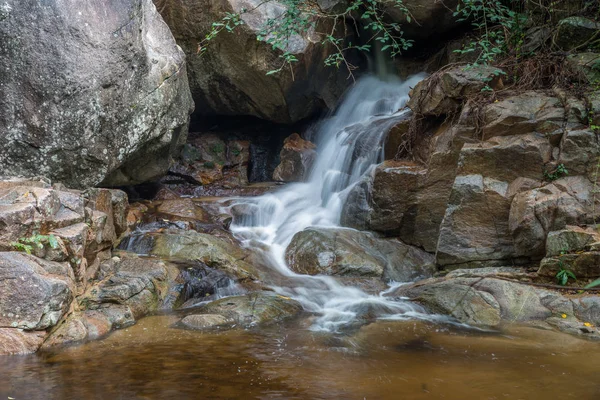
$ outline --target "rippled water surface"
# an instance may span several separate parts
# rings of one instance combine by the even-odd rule
[[[0,399],[292,399],[600,399],[600,345],[554,332],[518,327],[499,333],[461,331],[425,322],[403,321],[378,322],[346,335],[317,333],[307,329],[311,321],[302,321],[286,326],[274,326],[257,330],[238,330],[211,333],[181,330],[169,327],[177,319],[171,315],[144,318],[136,326],[114,333],[105,340],[36,355],[0,358]]]

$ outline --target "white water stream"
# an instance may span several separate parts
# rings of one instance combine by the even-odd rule
[[[354,287],[344,286],[331,277],[300,275],[290,270],[285,261],[285,251],[295,234],[311,226],[338,227],[345,199],[350,189],[366,175],[372,173],[374,166],[383,159],[383,143],[387,133],[407,111],[403,110],[408,98],[408,91],[424,77],[414,76],[403,82],[393,78],[384,80],[374,77],[363,78],[346,94],[334,115],[320,123],[316,138],[318,153],[317,159],[307,182],[287,185],[278,191],[251,199],[241,199],[235,204],[252,207],[253,211],[246,217],[234,219],[231,230],[244,246],[263,253],[269,264],[293,284],[273,288],[279,293],[299,301],[305,309],[319,315],[311,329],[316,330],[336,331],[365,315],[375,315],[380,318],[404,318],[425,317],[422,308],[407,301],[395,301],[381,295],[370,295]]]

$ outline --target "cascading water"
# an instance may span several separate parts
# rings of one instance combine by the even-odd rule
[[[405,301],[394,301],[381,295],[370,295],[357,288],[342,285],[332,277],[300,275],[290,270],[285,262],[284,253],[295,234],[310,226],[338,227],[345,198],[352,187],[373,170],[374,166],[383,159],[383,142],[387,133],[408,112],[402,109],[407,101],[409,89],[421,80],[423,76],[414,76],[403,82],[395,78],[384,80],[372,76],[361,79],[346,95],[334,115],[322,122],[318,128],[316,140],[320,152],[307,182],[286,185],[282,190],[251,199],[240,199],[235,205],[243,205],[253,209],[247,216],[235,218],[231,229],[244,246],[260,251],[271,266],[284,277],[285,284],[273,288],[279,293],[299,301],[306,309],[319,315],[311,329],[316,330],[336,331],[364,315],[376,316],[382,318],[407,318],[425,315],[420,307]]]

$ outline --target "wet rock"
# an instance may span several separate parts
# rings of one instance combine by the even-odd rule
[[[233,321],[221,315],[215,314],[202,314],[200,315],[189,315],[183,318],[181,322],[185,327],[193,329],[201,330],[218,326],[223,325],[231,325]]]
[[[482,326],[499,326],[516,322],[531,324],[537,327],[553,327],[567,333],[581,335],[594,339],[600,339],[600,333],[593,326],[600,324],[600,297],[595,295],[586,295],[575,298],[553,291],[515,281],[526,275],[513,268],[486,268],[477,270],[455,270],[443,278],[437,278],[398,288],[391,296],[407,296],[425,306],[429,311],[450,315],[462,322]],[[589,329],[586,323],[592,325]]]
[[[459,271],[453,276],[428,280],[397,289],[393,296],[407,296],[425,306],[429,311],[450,315],[462,322],[480,326],[498,326],[503,324],[516,322],[550,326],[569,333],[586,335],[593,338],[600,338],[597,331],[593,329],[588,332],[582,330],[585,321],[596,326],[599,322],[596,311],[598,296],[586,296],[581,299],[571,299],[556,292],[521,283],[499,279],[490,274],[473,275],[472,270],[465,275]],[[575,312],[576,307],[580,312]]]
[[[372,211],[369,217],[368,226],[377,231],[392,233],[398,233],[404,222],[413,218],[417,201],[416,197],[427,171],[423,166],[414,163],[394,161],[385,161],[376,168],[373,181],[372,198]]]
[[[36,176],[42,174],[75,188],[93,187],[100,184],[112,186],[138,183],[156,178],[166,172],[180,141],[185,139],[189,114],[193,108],[188,86],[184,54],[177,46],[169,30],[150,0],[137,1],[127,0],[103,4],[86,2],[66,3],[55,1],[45,2],[7,0],[3,5],[9,10],[0,27],[0,59],[2,98],[0,105],[0,131],[12,133],[0,136],[0,165],[4,174],[15,176]],[[14,104],[23,104],[19,112],[15,112]]]
[[[465,69],[464,67],[450,69],[442,72],[440,76],[433,80],[425,80],[417,84],[411,93],[411,97],[407,105],[412,111],[418,114],[429,116],[437,116],[455,113],[459,110],[467,96],[477,94],[487,85],[494,87],[498,80],[499,70],[496,68],[484,66]]]
[[[273,180],[277,181],[294,182],[303,181],[307,176],[316,157],[315,145],[311,142],[303,139],[296,132],[285,139],[283,147],[280,153],[280,163],[276,168],[273,174]]]
[[[46,349],[54,347],[78,343],[88,340],[93,340],[102,338],[115,329],[121,329],[133,325],[135,321],[133,313],[128,306],[113,304],[103,304],[95,310],[77,311],[70,315],[57,326],[50,334],[44,342],[42,348]]]
[[[286,251],[286,260],[290,268],[296,272],[305,274],[314,275],[320,274],[349,277],[381,277],[386,280],[401,281],[409,281],[424,277],[431,276],[435,270],[432,255],[416,248],[404,244],[397,240],[379,239],[368,233],[348,229],[330,228],[309,228],[296,234]]]
[[[223,271],[211,268],[200,262],[196,261],[194,262],[178,263],[176,264],[179,269],[179,274],[169,289],[169,293],[163,304],[163,308],[169,309],[184,308],[192,306],[199,302],[213,300],[220,295],[227,295],[243,293],[243,289],[234,287],[234,281]]]
[[[46,335],[45,332],[36,331],[30,332],[15,328],[0,328],[0,355],[23,355],[36,352],[42,344]]]
[[[333,109],[337,100],[349,84],[346,71],[342,68],[324,68],[323,63],[328,53],[318,50],[322,38],[311,29],[291,37],[286,50],[299,60],[293,65],[294,73],[266,74],[281,67],[281,51],[272,49],[272,45],[256,40],[267,20],[281,14],[285,9],[285,4],[276,2],[262,3],[258,0],[247,2],[229,1],[218,3],[206,0],[183,1],[167,0],[155,0],[157,7],[171,28],[178,43],[186,52],[190,81],[190,87],[199,115],[248,115],[279,123],[289,123],[298,121],[326,108]],[[213,22],[221,20],[225,12],[239,13],[243,8],[247,11],[240,16],[244,24],[236,28],[234,35],[219,34],[201,56],[198,46],[211,30]],[[334,4],[322,6],[328,10]],[[257,63],[250,60],[262,60]]]
[[[583,17],[573,16],[561,20],[558,24],[558,28],[554,42],[564,50],[570,50],[581,46],[593,39],[600,31],[600,23]]]
[[[121,258],[113,258],[101,264],[99,269],[96,283],[78,300],[81,306],[87,309],[97,309],[100,304],[118,304],[128,306],[131,310],[135,319],[160,308],[167,294],[170,282],[174,280],[179,271],[175,268],[159,260],[129,256]]]
[[[181,260],[197,260],[213,268],[219,269],[225,272],[233,278],[241,280],[255,279],[254,268],[244,260],[247,256],[245,251],[235,244],[222,238],[206,234],[193,232],[187,232],[179,234],[158,234],[153,236],[153,246],[149,254],[161,257],[171,258]]]
[[[54,326],[66,312],[74,296],[74,277],[69,265],[42,260],[34,256],[15,252],[0,252],[0,328],[17,328],[29,330],[42,330]]]
[[[205,314],[216,314],[221,316],[227,320],[243,326],[249,326],[260,324],[278,322],[294,317],[300,314],[303,310],[302,306],[297,301],[271,293],[261,292],[257,292],[242,296],[228,297],[209,303],[198,310]]]

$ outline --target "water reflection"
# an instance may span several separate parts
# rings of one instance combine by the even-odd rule
[[[600,345],[558,333],[518,327],[499,334],[457,330],[421,321],[382,321],[363,327],[351,335],[310,332],[311,321],[298,321],[286,326],[274,326],[259,330],[204,333],[170,328],[177,318],[168,315],[145,318],[134,327],[114,333],[104,341],[92,342],[80,346],[23,357],[4,357],[0,366],[0,399],[132,399],[457,399],[600,399],[600,384],[597,379],[600,368]]]

